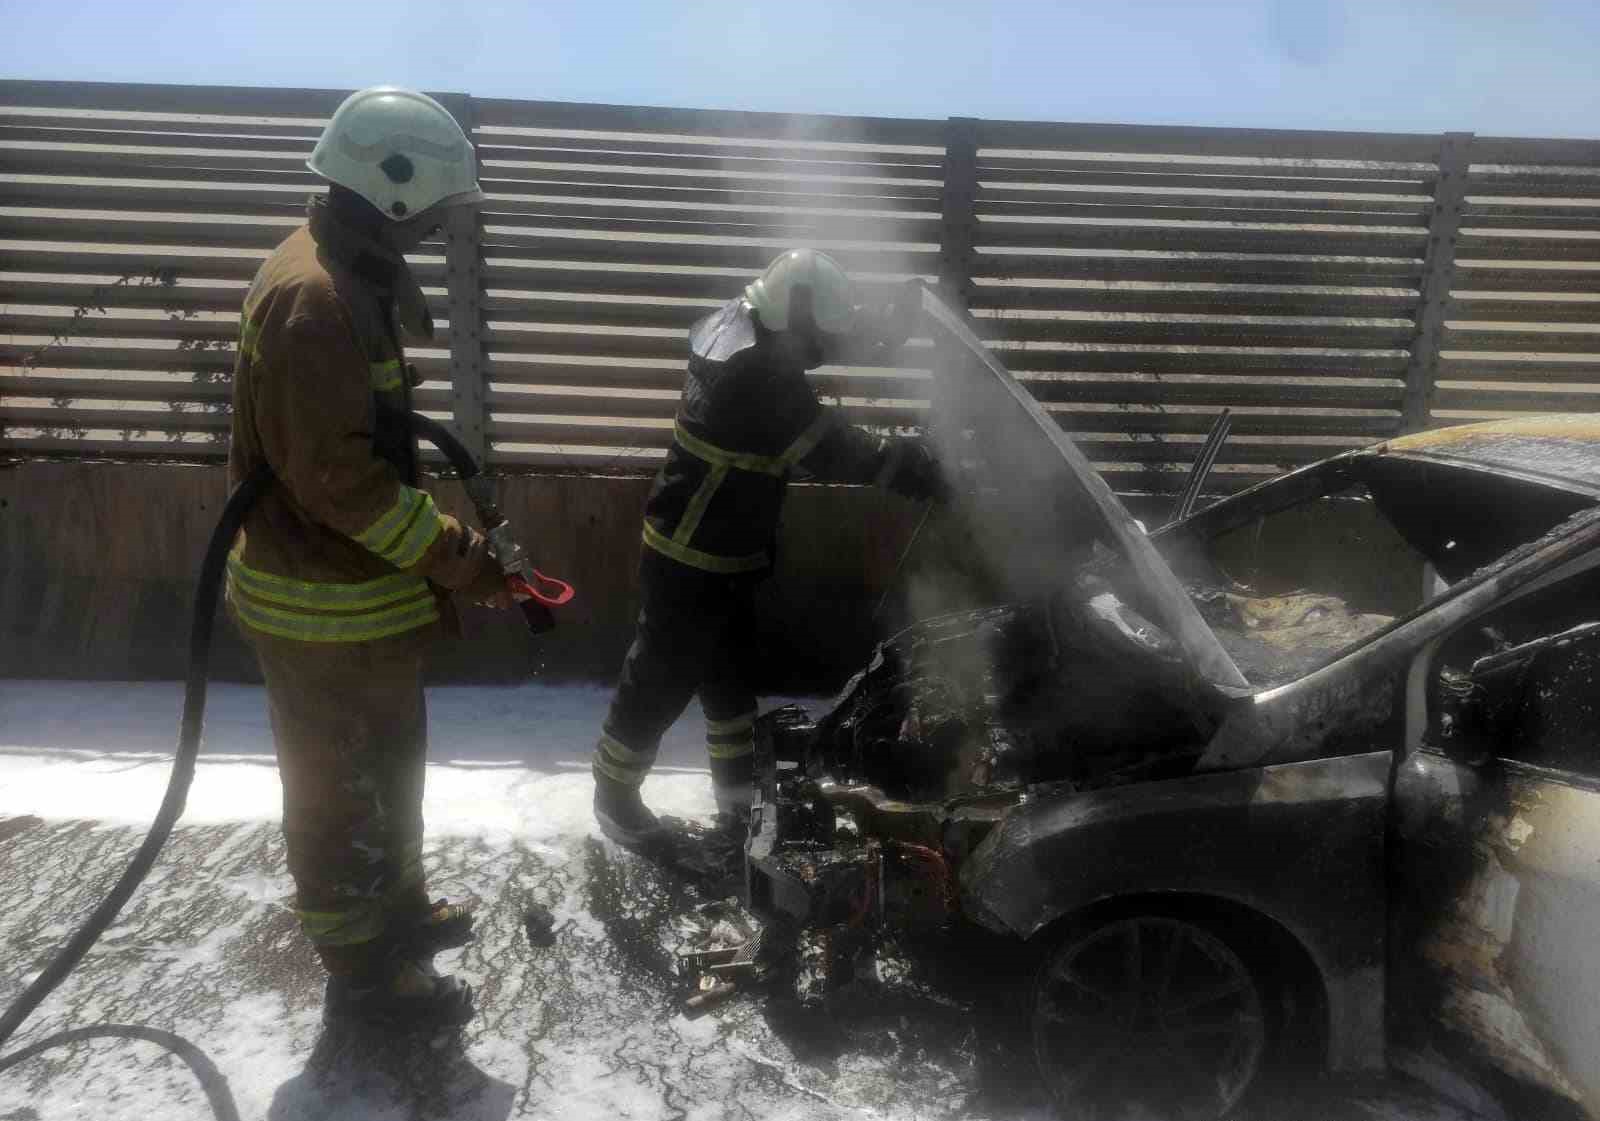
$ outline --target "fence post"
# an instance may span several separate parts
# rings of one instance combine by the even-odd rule
[[[1454,278],[1457,241],[1469,174],[1473,133],[1445,133],[1442,140],[1433,207],[1421,281],[1415,333],[1407,366],[1402,430],[1410,432],[1425,429],[1430,423],[1445,325],[1445,315]]]
[[[973,118],[951,118],[947,120],[944,146],[939,267],[937,289],[942,299],[958,310],[969,311],[973,288],[974,245],[976,230],[976,158],[979,121]],[[941,346],[934,353],[929,406],[929,426],[936,429],[949,412],[952,390],[958,384],[967,358],[959,347]]]
[[[456,207],[450,209],[445,231],[452,411],[457,436],[481,466],[487,470],[487,369],[484,334],[481,234],[481,217],[476,207]],[[472,98],[462,93],[438,97],[472,140],[476,163],[475,108]]]
[[[947,122],[943,171],[941,243],[939,275],[939,287],[944,298],[964,310],[969,309],[973,282],[974,244],[977,222],[975,206],[977,183],[976,162],[978,123],[977,119],[951,117]]]

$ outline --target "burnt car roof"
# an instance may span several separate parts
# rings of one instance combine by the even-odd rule
[[[1370,449],[1375,453],[1415,457],[1473,466],[1498,473],[1528,478],[1569,490],[1578,489],[1600,498],[1600,415],[1566,414],[1496,421],[1437,429],[1396,438]]]

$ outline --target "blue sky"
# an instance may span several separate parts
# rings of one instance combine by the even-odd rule
[[[1600,0],[1016,0],[1010,3],[880,0],[695,0],[683,3],[593,0],[517,4],[452,0],[276,0],[272,3],[174,0],[0,0],[7,40],[2,74],[13,77],[351,88],[383,81],[492,96],[809,112],[1413,131],[1472,130],[1484,135],[1600,136]]]

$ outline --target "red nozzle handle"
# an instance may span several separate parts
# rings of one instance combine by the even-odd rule
[[[554,589],[550,594],[546,592],[519,574],[512,574],[507,577],[508,586],[514,595],[526,596],[548,606],[562,606],[574,599],[575,591],[572,585],[543,573],[536,569],[531,569],[532,574],[539,585]]]

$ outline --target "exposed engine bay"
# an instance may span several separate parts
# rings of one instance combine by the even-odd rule
[[[995,823],[1035,783],[1063,783],[1077,788],[1187,770],[1203,746],[1203,716],[1184,702],[1182,665],[1159,630],[1123,604],[1102,583],[1086,577],[1083,596],[1065,610],[1004,606],[944,616],[913,625],[880,645],[867,667],[847,684],[837,704],[817,723],[795,705],[766,714],[758,727],[758,769],[765,796],[752,830],[751,905],[810,925],[891,920],[898,925],[943,922],[956,908],[955,870]]]
[[[1232,697],[1297,676],[1392,622],[1391,616],[1361,612],[1336,595],[1296,588],[1259,595],[1198,549],[1185,552],[1182,579],[1074,446],[947,308],[930,296],[925,310],[974,361],[948,405],[958,431],[949,454],[972,457],[968,473],[984,488],[984,500],[964,509],[990,542],[1043,534],[1034,547],[990,550],[985,558],[1014,602],[923,619],[885,640],[820,719],[793,705],[762,717],[757,734],[758,801],[746,861],[747,902],[755,912],[806,926],[881,924],[898,927],[943,923],[958,912],[960,866],[1008,812],[1036,793],[1069,793],[1186,776],[1202,758]]]
[[[808,925],[888,920],[897,925],[939,922],[955,913],[959,865],[1007,810],[1042,783],[1054,790],[1083,790],[1186,775],[1202,754],[1216,719],[1167,634],[1122,600],[1091,565],[1075,577],[1072,596],[1048,605],[992,607],[924,620],[887,639],[820,720],[793,705],[765,714],[758,730],[758,774],[767,795],[754,829],[749,874],[752,900]],[[1192,597],[1241,668],[1256,682],[1298,673],[1392,621],[1388,616],[1353,612],[1340,597],[1312,592],[1262,598],[1236,587],[1191,590]]]

